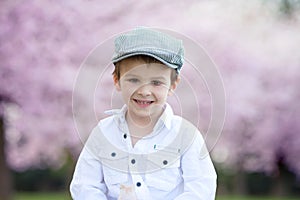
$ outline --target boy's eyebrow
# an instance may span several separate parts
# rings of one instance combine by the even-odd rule
[[[138,75],[127,73],[126,73],[122,76],[129,77],[127,76],[137,77],[141,77]]]

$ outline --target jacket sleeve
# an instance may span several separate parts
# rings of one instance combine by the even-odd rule
[[[74,200],[107,200],[106,193],[107,193],[107,189],[106,185],[104,181],[103,169],[101,161],[98,156],[101,149],[101,141],[102,135],[99,127],[95,127],[92,132],[85,144],[85,145],[78,159],[73,176],[71,183],[70,188],[71,195]]]
[[[213,165],[201,134],[197,131],[198,132],[194,140],[191,145],[186,152],[182,155],[181,162],[181,166],[184,182],[184,192],[174,199],[177,200],[214,200],[215,198],[216,186],[216,182],[217,176]]]
[[[89,149],[85,146],[82,151],[78,159],[70,186],[71,197],[75,200],[107,200],[105,193],[108,191],[105,185],[103,175],[101,162],[97,159]]]

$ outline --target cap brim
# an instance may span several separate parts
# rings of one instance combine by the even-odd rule
[[[171,68],[173,69],[177,69],[178,71],[178,66],[174,64],[166,62],[166,61],[157,56],[150,53],[142,52],[135,52],[137,53],[133,53],[127,54],[117,58],[113,58],[112,61],[114,63],[118,62],[126,58],[127,58],[138,55],[146,55],[154,58]]]

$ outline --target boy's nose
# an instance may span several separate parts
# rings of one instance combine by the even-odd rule
[[[141,86],[137,89],[137,92],[138,94],[143,96],[147,96],[151,95],[151,88],[149,84],[145,84]]]

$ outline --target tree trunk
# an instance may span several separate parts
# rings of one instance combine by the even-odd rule
[[[245,172],[241,169],[237,171],[235,176],[234,179],[234,184],[233,193],[236,195],[240,195],[242,196],[247,194],[246,180],[246,176]]]
[[[272,196],[280,197],[283,197],[288,194],[287,193],[285,190],[285,185],[282,175],[278,175],[278,176],[274,178],[272,192],[271,190]]]
[[[289,171],[285,165],[284,162],[284,156],[280,155],[279,154],[277,164],[278,168],[276,173],[273,176],[273,180],[272,191],[271,191],[273,196],[280,197],[288,196],[289,192],[287,188],[290,187],[286,184],[288,184],[293,180],[293,176]],[[291,177],[290,179],[288,178]]]
[[[5,151],[5,125],[3,116],[0,116],[0,200],[12,200],[13,198],[13,188],[12,181],[11,172],[7,165]]]

